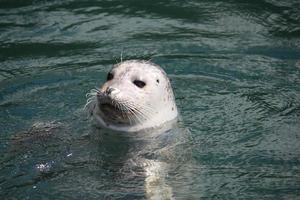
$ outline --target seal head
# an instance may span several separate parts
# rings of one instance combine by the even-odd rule
[[[108,74],[107,79],[100,89],[91,90],[91,92],[87,94],[88,98],[86,106],[87,110],[94,118],[99,125],[112,129],[121,131],[134,132],[145,129],[157,127],[167,122],[177,119],[178,112],[176,106],[173,91],[169,80],[163,69],[157,65],[148,61],[132,60],[128,60],[115,65]]]

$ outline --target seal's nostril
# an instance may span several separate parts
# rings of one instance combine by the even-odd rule
[[[117,89],[110,87],[109,86],[106,90],[106,94],[108,95],[112,95],[112,94],[117,92]]]
[[[113,89],[113,88],[108,87],[106,90],[106,94],[109,95],[110,95]]]

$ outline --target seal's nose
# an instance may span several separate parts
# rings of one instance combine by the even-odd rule
[[[110,87],[109,86],[106,90],[106,94],[109,95],[113,92],[114,88]]]
[[[117,89],[112,87],[108,87],[105,92],[106,92],[107,95],[112,97],[114,95],[118,93],[120,91]]]

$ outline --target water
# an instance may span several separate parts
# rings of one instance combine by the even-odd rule
[[[144,142],[134,141],[129,136],[110,133],[104,141],[100,133],[88,121],[82,110],[85,103],[85,94],[91,89],[98,86],[103,82],[110,67],[120,60],[122,54],[123,59],[150,59],[164,68],[171,79],[182,120],[179,131],[189,133],[189,139],[182,143],[181,150],[172,151],[175,157],[170,163],[167,181],[172,188],[176,199],[300,199],[300,48],[300,3],[296,0],[283,1],[265,0],[247,2],[238,0],[224,1],[121,1],[31,1],[1,0],[0,5],[0,122],[1,129],[0,152],[0,196],[4,199],[143,199],[145,175],[142,167],[137,164],[136,152],[141,152]]]

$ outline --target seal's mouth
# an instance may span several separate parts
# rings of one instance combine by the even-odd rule
[[[115,110],[113,109],[118,110],[119,110],[116,106],[109,103],[104,103],[100,104],[100,107],[103,108],[110,109],[111,110]]]
[[[126,113],[130,111],[128,108],[128,106],[124,103],[116,98],[112,98],[111,96],[107,94],[102,92],[98,92],[97,95],[98,104],[101,110],[105,111],[105,110],[109,111],[113,111],[122,113]]]
[[[121,113],[128,113],[128,111],[124,109],[121,108],[121,106],[117,106],[116,104],[110,103],[100,103],[100,109],[103,110],[113,111]]]
[[[105,102],[99,104],[99,107],[102,113],[102,119],[107,122],[111,124],[132,124],[133,122],[134,114],[127,108],[123,105],[111,102]]]
[[[118,124],[126,125],[130,125],[138,123],[146,119],[143,115],[143,111],[133,102],[131,102],[127,99],[119,99],[118,97],[109,95],[105,93],[99,92],[97,92],[97,95],[98,107],[100,111],[100,115],[103,120],[108,123],[117,125]]]

